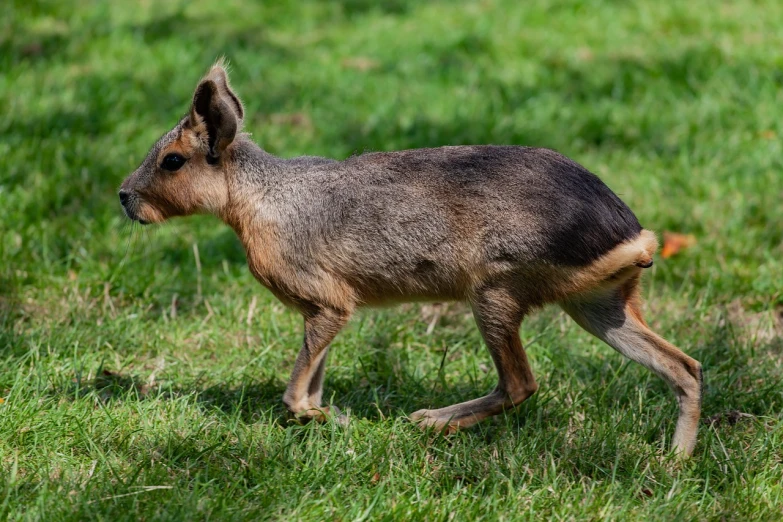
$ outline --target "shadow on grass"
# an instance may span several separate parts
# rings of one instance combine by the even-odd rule
[[[644,415],[658,415],[670,420],[671,429],[677,416],[674,396],[662,381],[640,366],[629,362],[618,372],[617,367],[624,359],[618,354],[615,359],[606,361],[569,358],[573,363],[539,379],[542,389],[536,397],[508,413],[520,428],[526,424],[528,415],[549,422],[561,422],[569,413],[561,411],[569,401],[552,395],[548,390],[567,389],[577,394],[600,388],[588,401],[590,415],[603,411],[633,411],[640,400],[646,405]],[[418,379],[398,367],[400,362],[382,355],[362,362],[360,367],[345,375],[327,375],[324,390],[325,402],[349,410],[354,417],[372,421],[403,416],[421,408],[437,408],[478,397],[489,391],[470,383],[467,376],[461,384],[447,385],[437,376]],[[704,418],[719,416],[735,411],[754,416],[774,415],[783,400],[783,392],[777,383],[783,376],[770,374],[770,369],[762,364],[749,366],[742,363],[748,358],[748,347],[737,339],[732,324],[720,323],[705,332],[705,341],[690,354],[703,362],[705,374]],[[281,401],[287,382],[276,378],[238,384],[216,384],[205,387],[195,381],[188,385],[151,387],[134,377],[104,370],[91,382],[75,384],[59,393],[75,397],[95,392],[104,401],[126,401],[193,396],[203,408],[215,408],[227,414],[238,414],[244,422],[252,423],[271,414],[284,426],[292,420]],[[756,354],[777,354],[783,352],[783,340],[774,339],[753,348]],[[642,437],[651,444],[661,437],[661,426],[651,423]],[[639,397],[640,385],[644,390]]]
[[[286,424],[293,419],[281,401],[287,384],[284,380],[270,378],[262,381],[238,384],[219,384],[203,387],[195,383],[189,386],[167,386],[165,382],[152,387],[142,379],[133,376],[103,369],[95,379],[83,382],[72,382],[64,388],[56,391],[54,395],[78,398],[94,393],[104,402],[114,402],[141,401],[162,398],[166,400],[193,395],[200,406],[207,409],[215,408],[226,414],[238,413],[244,422],[251,423],[258,421],[262,413],[266,416],[271,412],[278,422]],[[483,393],[468,385],[451,387],[445,391],[438,383],[422,383],[411,378],[402,378],[393,383],[381,384],[367,381],[364,376],[357,373],[349,377],[327,377],[324,392],[342,410],[349,410],[351,415],[362,419],[375,420],[402,415],[436,402],[439,407],[450,404],[450,399],[455,402],[474,398]],[[437,390],[437,396],[432,395],[433,390]]]
[[[536,396],[516,409],[446,439],[429,432],[421,435],[421,443],[431,449],[431,460],[444,464],[444,492],[453,486],[475,483],[479,487],[487,472],[479,458],[456,461],[448,456],[452,448],[468,448],[472,451],[488,451],[500,441],[500,451],[508,451],[509,440],[516,440],[523,459],[538,459],[542,453],[569,476],[607,479],[620,469],[619,480],[629,480],[636,487],[636,469],[644,459],[660,460],[660,447],[668,447],[675,423],[676,407],[673,395],[658,379],[639,367],[623,368],[619,378],[615,378],[617,364],[604,362],[587,367],[578,359],[562,366],[555,375],[538,376],[542,389]],[[299,429],[281,402],[286,383],[278,378],[203,386],[198,380],[169,387],[165,382],[150,389],[142,379],[110,371],[101,371],[96,379],[53,391],[56,401],[93,395],[105,402],[166,401],[190,397],[203,412],[206,420],[195,424],[210,425],[206,418],[216,412],[249,425],[261,423],[294,428],[284,436],[296,442],[308,437],[329,440],[332,429]],[[731,325],[720,324],[705,331],[705,340],[692,354],[704,362],[707,379],[703,418],[726,419],[702,430],[694,459],[712,467],[709,454],[714,448],[713,430],[725,439],[731,454],[740,452],[741,437],[730,440],[731,435],[746,430],[764,430],[754,424],[753,416],[777,416],[783,395],[777,384],[781,379],[764,366],[741,367],[746,347],[735,339]],[[349,409],[353,419],[375,422],[402,417],[422,407],[438,407],[477,397],[488,390],[479,390],[467,377],[456,385],[444,386],[435,375],[419,380],[381,355],[374,367],[326,377],[325,396],[343,409]],[[203,440],[200,431],[183,436],[173,432],[155,441],[153,446],[167,466],[195,469],[213,465],[209,462],[235,454],[229,435]],[[251,450],[258,459],[255,465],[285,465],[291,458],[274,447]],[[756,352],[781,350],[779,341],[756,345]],[[585,396],[573,404],[553,390]],[[768,384],[737,389],[738,380],[747,383],[764,382]],[[751,415],[737,417],[736,412]]]

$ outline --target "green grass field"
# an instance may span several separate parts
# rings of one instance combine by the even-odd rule
[[[274,2],[145,0],[140,2],[12,0],[0,20],[0,515],[13,520],[685,520],[780,520],[783,516],[783,69],[783,2],[552,1],[374,2],[367,0]],[[681,463],[667,455],[676,413],[674,397],[660,380],[583,332],[558,309],[547,308],[526,320],[520,330],[542,389],[519,409],[448,438],[425,433],[405,421],[406,412],[478,397],[496,383],[490,360],[465,305],[409,306],[361,312],[333,343],[325,395],[352,414],[350,426],[290,423],[280,400],[302,336],[302,321],[253,280],[233,232],[212,217],[193,217],[156,227],[131,226],[123,217],[116,194],[120,181],[141,162],[151,144],[185,112],[198,79],[220,54],[231,59],[233,84],[247,107],[246,128],[267,151],[286,157],[312,153],[342,158],[356,152],[454,144],[523,144],[555,148],[595,171],[627,202],[648,229],[695,234],[698,244],[669,259],[657,258],[645,281],[647,318],[655,329],[703,363],[706,381],[701,434],[693,459]]]

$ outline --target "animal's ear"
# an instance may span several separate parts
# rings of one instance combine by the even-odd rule
[[[227,72],[225,59],[221,58],[215,64],[204,79],[208,79],[214,81],[218,87],[221,94],[229,104],[237,116],[238,120],[242,121],[244,117],[244,109],[241,102],[235,93],[231,89]]]
[[[216,64],[199,84],[195,92],[190,112],[190,122],[192,127],[198,133],[202,132],[206,133],[208,148],[207,160],[211,162],[217,162],[220,156],[232,142],[241,127],[244,114],[244,110],[241,103],[230,87],[225,69],[221,64]]]

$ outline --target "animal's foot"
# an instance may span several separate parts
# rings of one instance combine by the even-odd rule
[[[333,405],[329,406],[310,407],[302,410],[294,414],[295,418],[301,422],[316,421],[314,422],[324,423],[331,419],[341,426],[347,426],[349,422],[349,416],[341,412],[341,410],[336,406]]]
[[[409,419],[423,429],[433,429],[440,432],[445,435],[450,435],[456,432],[460,427],[459,421],[454,420],[452,416],[447,417],[438,414],[438,410],[433,410],[421,409],[409,415]]]

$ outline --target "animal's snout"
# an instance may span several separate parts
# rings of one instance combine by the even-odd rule
[[[129,200],[130,196],[129,192],[128,192],[124,190],[120,190],[119,193],[119,198],[122,205],[125,206]]]

